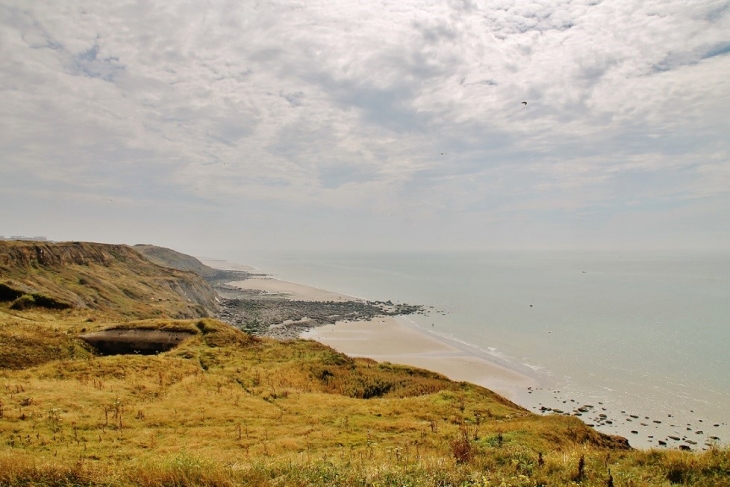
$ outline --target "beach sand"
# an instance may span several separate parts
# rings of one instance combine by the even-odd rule
[[[197,259],[205,265],[215,269],[226,270],[236,270],[250,272],[254,272],[257,270],[250,266],[245,265],[232,262],[221,259],[217,259],[201,257]]]
[[[281,296],[289,299],[307,301],[350,301],[356,299],[345,295],[316,288],[296,283],[284,281],[266,277],[255,277],[241,281],[235,281],[228,284],[246,290],[251,290],[262,291],[268,294]]]
[[[470,382],[487,388],[516,402],[528,388],[538,384],[531,378],[492,362],[477,351],[405,324],[394,317],[379,317],[372,320],[344,322],[314,328],[302,334],[302,338],[316,340],[352,357],[365,357],[380,361],[413,366],[440,373],[453,380]],[[297,300],[320,301],[339,301],[356,300],[357,298],[304,285],[265,277],[258,277],[229,283],[244,290],[256,290]]]
[[[439,337],[434,336],[399,322],[397,318],[389,317],[380,317],[373,320],[352,322],[341,322],[316,328],[304,333],[301,337],[318,341],[350,356],[371,358],[377,361],[408,365],[438,372],[453,380],[470,382],[487,388],[515,402],[527,388],[538,385],[533,379],[491,362],[478,354],[476,350],[472,352]]]

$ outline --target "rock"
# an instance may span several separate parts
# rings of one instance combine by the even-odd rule
[[[338,321],[366,320],[381,316],[391,316],[417,313],[423,307],[412,305],[400,305],[390,306],[383,302],[354,300],[346,301],[306,301],[290,300],[280,295],[240,292],[238,294],[230,293],[221,299],[218,316],[222,320],[251,334],[269,336],[281,340],[298,338],[304,331],[326,324],[333,324]],[[216,290],[221,291],[220,286],[216,286]]]

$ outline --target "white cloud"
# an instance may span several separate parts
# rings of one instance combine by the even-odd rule
[[[730,105],[730,8],[726,2],[508,1],[408,2],[167,2],[126,4],[79,2],[7,2],[0,10],[0,86],[4,104],[0,117],[0,186],[46,195],[79,193],[79,198],[179,202],[182,213],[207,215],[216,207],[223,222],[239,214],[243,227],[256,211],[286,223],[296,218],[331,219],[321,226],[336,229],[343,213],[350,212],[376,233],[382,214],[411,212],[410,221],[432,222],[453,214],[463,227],[458,233],[480,240],[474,218],[542,218],[546,211],[560,212],[561,225],[582,224],[570,215],[619,213],[637,202],[668,212],[694,198],[718,198],[716,212],[730,211],[717,178],[729,161]],[[405,230],[393,233],[393,246],[408,246],[414,241]],[[8,215],[7,222],[33,221],[33,205],[24,219]],[[445,234],[432,245],[459,246]],[[83,217],[69,216],[71,226],[83,226]],[[258,235],[260,245],[267,245],[267,235]],[[388,234],[372,239],[387,243]],[[306,236],[315,246],[318,235]]]

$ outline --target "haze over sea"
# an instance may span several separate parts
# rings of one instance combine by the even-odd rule
[[[350,253],[244,254],[235,256],[235,261],[253,265],[276,277],[373,300],[391,300],[435,307],[428,316],[413,315],[404,319],[408,324],[470,345],[488,354],[498,363],[536,378],[542,387],[516,399],[534,411],[543,405],[569,411],[581,404],[595,405],[614,421],[597,427],[603,432],[626,435],[634,446],[654,446],[667,435],[686,436],[698,441],[698,447],[715,435],[725,444],[730,437],[730,427],[724,422],[730,411],[730,253],[546,252],[497,251],[468,253]]]

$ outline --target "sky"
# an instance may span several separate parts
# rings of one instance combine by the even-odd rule
[[[280,250],[435,251],[507,249],[632,250],[730,250],[730,1],[573,0],[517,1],[321,0],[301,1],[84,1],[0,0],[0,235],[44,235],[51,239],[156,244],[202,255],[226,256],[238,249]]]

